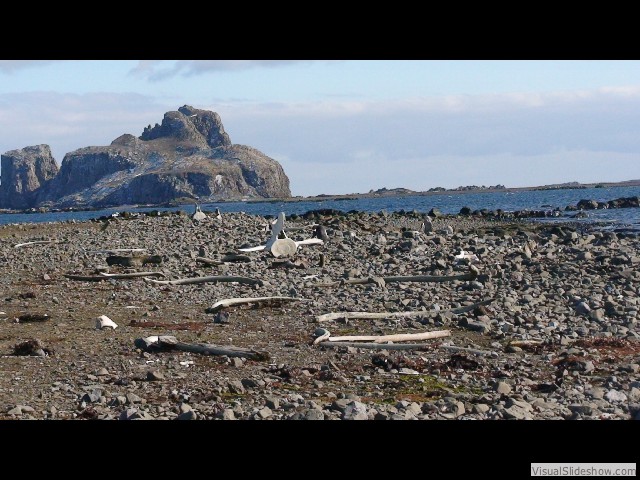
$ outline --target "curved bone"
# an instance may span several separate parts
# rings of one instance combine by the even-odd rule
[[[49,244],[54,242],[51,240],[44,240],[42,241],[33,241],[22,243],[21,243],[14,245],[14,248],[18,248],[26,246],[34,245],[39,244]]]
[[[492,303],[495,299],[492,298],[467,306],[444,310],[420,311],[386,312],[336,312],[320,315],[316,317],[316,322],[321,322],[342,319],[372,319],[395,318],[403,318],[427,315],[433,313],[439,313],[450,312],[457,315],[458,314],[464,313],[475,310],[477,308]]]
[[[469,273],[460,275],[440,276],[420,275],[422,276],[393,276],[377,277],[384,280],[385,283],[418,282],[432,282],[436,283],[454,281],[468,281],[475,280],[479,274],[479,270],[474,265],[470,264],[469,267]],[[375,279],[371,277],[365,278],[358,278],[342,280],[329,283],[317,284],[313,286],[320,287],[330,287],[337,286],[343,283],[348,284],[363,284],[376,283]]]
[[[71,280],[80,281],[98,282],[113,279],[120,279],[143,278],[151,276],[162,277],[166,276],[162,273],[158,272],[141,272],[125,274],[111,274],[100,272],[99,276],[87,276],[71,274],[64,274],[63,276]]]
[[[233,298],[220,300],[215,303],[211,307],[207,309],[207,313],[214,313],[225,308],[237,305],[256,303],[281,302],[306,301],[306,299],[282,296],[272,296],[268,297],[239,298]]]
[[[310,238],[300,241],[295,241],[296,245],[296,246],[305,245],[320,244],[324,244],[323,240],[319,238]]]
[[[138,272],[118,274],[112,274],[103,272],[99,272],[99,275],[103,276],[110,279],[124,279],[133,278],[154,276],[159,277],[165,277],[165,274],[160,272]]]
[[[144,278],[145,282],[163,285],[174,285],[195,284],[215,282],[235,282],[239,283],[263,286],[265,282],[261,280],[247,277],[233,276],[208,276],[206,277],[200,277],[171,280],[155,280]]]
[[[350,341],[354,342],[361,341],[373,341],[374,343],[399,342],[423,340],[446,337],[451,335],[450,330],[433,331],[410,334],[377,335],[371,336],[343,336],[331,337],[327,329],[319,329],[318,333],[323,333],[313,342],[316,344],[327,341],[330,342],[337,342]]]
[[[430,348],[430,345],[426,343],[410,344],[377,343],[342,342],[337,342],[325,341],[319,344],[322,347],[336,348],[339,347],[351,347],[367,349],[399,350],[420,350]]]
[[[91,250],[85,252],[87,253],[112,253],[133,252],[141,252],[146,251],[146,248],[119,248],[121,249],[117,249],[95,250]]]
[[[278,217],[277,221],[275,223],[272,228],[272,232],[271,236],[267,242],[265,246],[266,249],[270,249],[272,245],[276,242],[280,233],[284,228],[285,216],[284,212],[281,212]]]

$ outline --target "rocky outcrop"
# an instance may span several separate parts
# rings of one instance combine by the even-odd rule
[[[58,172],[58,167],[52,155],[48,145],[36,145],[17,150],[8,151],[1,156],[1,161],[0,208],[21,209],[27,208],[36,202],[39,194]]]
[[[175,200],[196,199],[201,202],[258,197],[287,197],[291,195],[288,178],[277,161],[250,147],[232,144],[217,113],[184,106],[179,109],[165,114],[161,124],[146,127],[140,137],[127,134],[120,136],[108,146],[83,148],[65,155],[57,175],[47,177],[46,185],[37,185],[29,190],[33,194],[25,195],[16,189],[3,198],[13,201],[0,200],[0,208],[25,208],[37,206],[91,206],[96,207],[146,203],[162,203]],[[3,185],[5,180],[4,155],[2,174]],[[10,173],[9,181],[12,185],[15,174]]]

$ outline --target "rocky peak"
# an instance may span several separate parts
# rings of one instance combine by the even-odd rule
[[[21,209],[35,207],[105,206],[159,203],[188,198],[206,202],[222,199],[237,199],[255,197],[287,197],[291,195],[288,178],[277,161],[250,147],[232,144],[217,113],[184,105],[176,111],[167,112],[160,125],[147,127],[139,138],[126,133],[112,141],[110,145],[85,147],[66,154],[59,169],[50,154],[49,147],[45,145],[8,152],[2,156],[2,183],[0,187],[0,208]]]
[[[175,111],[170,111],[165,114],[161,125],[147,126],[139,138],[144,141],[149,141],[161,138],[172,138],[182,142],[213,148],[231,145],[231,141],[222,124],[220,116],[215,112],[197,109],[186,105]]]
[[[27,208],[32,202],[40,188],[51,180],[58,172],[58,166],[53,158],[49,145],[44,145],[29,146],[22,149],[9,151],[1,156],[0,165],[2,180],[0,187],[0,206],[4,208]]]
[[[141,142],[138,138],[133,135],[129,134],[124,134],[111,142],[111,146],[117,146],[132,147],[132,148],[140,146]]]

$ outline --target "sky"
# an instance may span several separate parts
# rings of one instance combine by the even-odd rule
[[[161,122],[164,114],[185,105],[218,112],[233,143],[252,146],[280,162],[289,178],[293,195],[362,193],[381,188],[406,188],[421,191],[436,187],[453,188],[470,185],[519,187],[578,181],[583,183],[640,179],[640,60],[373,60],[141,60],[0,60],[0,153],[37,144],[49,144],[59,165],[65,154],[81,147],[106,145],[125,132],[139,136],[146,126]]]

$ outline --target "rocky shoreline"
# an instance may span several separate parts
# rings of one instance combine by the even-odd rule
[[[317,420],[536,419],[640,419],[640,333],[638,329],[640,241],[636,236],[578,229],[570,224],[543,225],[469,215],[429,218],[423,213],[349,213],[318,211],[286,219],[285,230],[293,242],[323,236],[324,244],[300,245],[292,259],[274,258],[270,251],[238,252],[267,242],[270,218],[236,213],[195,221],[186,212],[124,216],[88,222],[9,225],[0,227],[0,253],[3,259],[0,292],[0,419],[294,419]],[[375,336],[449,330],[450,335],[428,340],[406,351],[315,343],[323,328],[335,336]],[[195,351],[170,350],[146,351],[136,339],[169,335],[186,345],[208,344],[267,354],[263,356],[206,355]],[[276,296],[296,299],[213,309],[217,300]],[[152,282],[213,276],[256,280],[194,284],[165,284]],[[340,318],[318,322],[322,315],[343,312],[387,312],[379,319]],[[118,328],[96,329],[96,319],[105,314]],[[148,271],[148,279],[128,275]],[[136,258],[114,263],[113,256]],[[479,271],[469,277],[471,265]]]

